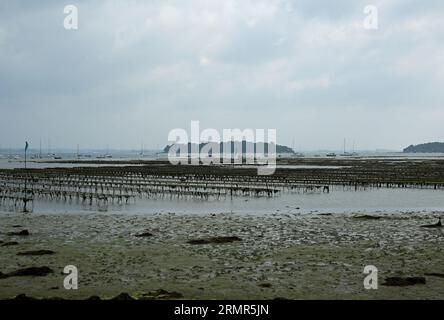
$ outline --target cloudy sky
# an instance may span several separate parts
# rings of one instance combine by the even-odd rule
[[[146,147],[163,147],[167,142],[169,130],[177,127],[189,130],[191,120],[199,120],[202,128],[276,128],[279,144],[294,145],[298,150],[341,149],[344,137],[360,149],[401,149],[410,144],[432,141],[444,141],[444,2],[440,0],[337,0],[180,0],[62,1],[58,0],[20,1],[0,0],[0,144],[4,147],[22,145],[26,139],[36,148],[40,139],[46,144],[49,138],[53,147],[109,148],[139,148],[142,141]],[[64,5],[77,5],[79,13],[79,30],[64,30]],[[378,8],[379,27],[376,31],[363,28],[364,8],[368,3]]]

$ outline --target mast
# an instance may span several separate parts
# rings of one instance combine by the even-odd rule
[[[27,194],[28,196],[27,187],[27,181],[28,177],[27,172],[27,153],[28,147],[29,145],[27,141],[25,142],[24,155],[24,162],[25,172],[24,191],[24,196],[23,201],[24,203],[23,212],[26,213],[28,212],[27,207]]]

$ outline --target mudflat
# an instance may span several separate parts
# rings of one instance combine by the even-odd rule
[[[246,215],[231,214],[179,215],[175,214],[133,215],[95,213],[81,214],[34,214],[0,213],[0,276],[0,299],[9,299],[21,294],[35,298],[85,299],[95,295],[105,300],[125,293],[136,299],[391,299],[444,299],[444,228],[425,228],[420,226],[434,224],[441,213],[406,212],[399,214],[368,214],[296,215],[288,214]],[[362,272],[367,264],[378,268],[378,290],[366,290],[362,282],[366,275]],[[78,290],[66,290],[62,282],[66,276],[63,271],[68,264],[78,268]],[[410,278],[422,280],[413,283]],[[35,270],[41,274],[32,275]]]

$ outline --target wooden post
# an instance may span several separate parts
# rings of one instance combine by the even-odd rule
[[[26,140],[25,145],[25,163],[24,161],[25,167],[25,175],[24,192],[24,197],[23,202],[24,200],[24,205],[23,212],[26,213],[28,212],[27,207],[27,171],[27,155],[28,143]]]

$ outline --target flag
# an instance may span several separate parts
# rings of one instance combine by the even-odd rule
[[[25,153],[28,149],[29,145],[27,141],[25,143]]]

